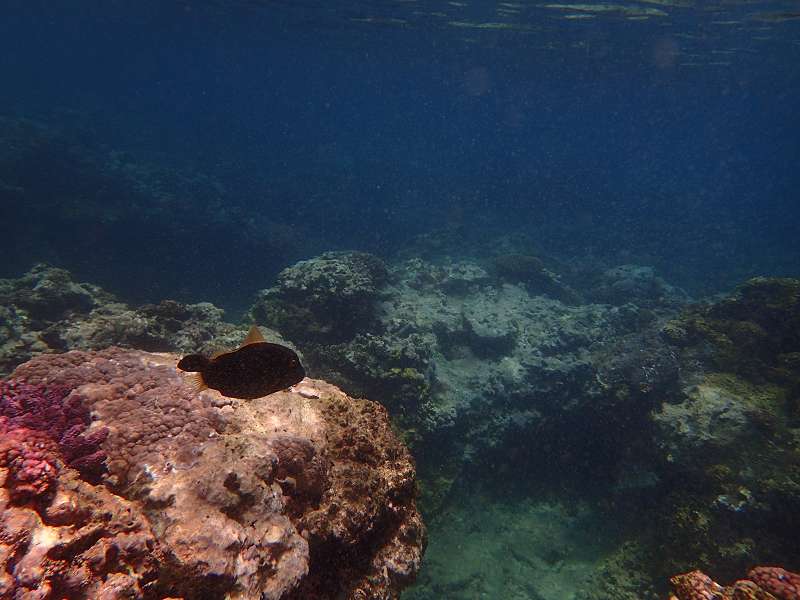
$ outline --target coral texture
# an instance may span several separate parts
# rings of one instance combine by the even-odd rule
[[[84,478],[95,479],[101,475],[104,470],[106,455],[100,446],[108,434],[108,429],[104,427],[95,427],[89,430],[92,423],[88,410],[74,397],[68,397],[68,389],[25,384],[17,381],[0,381],[0,465],[8,469],[7,486],[15,498],[27,495],[39,496],[50,490],[63,464],[76,468]]]
[[[748,577],[752,580],[760,587],[780,598],[787,600],[800,600],[800,574],[790,572],[780,567],[757,567],[748,572]]]
[[[327,252],[315,258],[300,262],[282,271],[275,287],[261,291],[250,313],[257,322],[276,328],[299,343],[304,341],[338,343],[351,339],[358,327],[368,326],[374,322],[376,305],[380,292],[388,277],[387,268],[379,258],[364,252]]]
[[[800,575],[785,570],[779,567],[756,567],[748,573],[749,579],[738,580],[731,585],[724,587],[712,580],[709,576],[698,570],[683,574],[674,576],[670,580],[674,594],[670,599],[685,600],[800,600]]]
[[[85,478],[64,458],[50,478],[36,478],[42,460],[63,454],[69,431],[44,449],[39,463],[31,462],[31,474],[1,465],[0,596],[35,598],[266,598],[394,598],[417,574],[426,533],[415,504],[415,471],[409,453],[392,432],[384,409],[370,400],[354,400],[324,381],[306,380],[297,389],[249,401],[226,398],[213,390],[195,394],[175,368],[176,356],[113,348],[99,352],[78,351],[39,357],[17,368],[7,386],[16,390],[66,390],[62,404],[92,415],[93,423],[84,438],[101,444],[107,470],[95,481]],[[19,484],[43,487],[36,503],[11,493]],[[107,430],[104,439],[93,432]]]

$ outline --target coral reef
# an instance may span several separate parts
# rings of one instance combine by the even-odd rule
[[[35,445],[42,455],[29,457],[21,471],[8,452],[1,468],[0,506],[3,516],[0,526],[0,594],[4,597],[69,598],[211,598],[396,598],[418,571],[426,534],[415,505],[415,471],[409,453],[392,432],[384,409],[374,402],[353,399],[325,382],[305,379],[298,388],[250,401],[235,400],[211,391],[195,394],[175,368],[177,356],[111,348],[100,352],[75,351],[38,357],[17,368],[5,384],[4,422],[36,427],[46,419],[52,440],[75,413],[94,419],[82,434],[69,427],[58,443]],[[67,449],[100,444],[105,471],[86,478]],[[48,480],[40,474],[53,461]],[[15,493],[25,487],[37,495]],[[48,397],[47,390],[66,390]],[[82,435],[83,443],[67,443]]]
[[[779,598],[786,600],[800,600],[800,574],[790,572],[780,567],[756,567],[748,573],[748,577],[752,580],[760,587]]]
[[[543,268],[537,260],[510,259],[503,275],[468,260],[447,260],[430,263],[415,258],[392,266],[386,274],[375,257],[337,253],[303,262],[285,271],[276,287],[263,291],[250,312],[258,322],[270,324],[305,351],[307,369],[355,394],[380,398],[390,408],[408,441],[413,444],[422,468],[431,473],[424,490],[429,500],[442,499],[464,464],[497,472],[489,465],[509,450],[527,458],[559,448],[552,463],[541,466],[555,475],[565,463],[590,465],[592,456],[618,453],[611,441],[621,428],[634,433],[663,395],[662,384],[675,378],[675,355],[664,341],[652,333],[645,339],[633,334],[655,326],[656,315],[633,304],[570,306],[550,295],[565,296],[533,285],[531,268],[542,276]],[[338,278],[352,277],[354,282],[345,286]],[[587,415],[603,415],[598,419],[587,419]],[[548,270],[552,285],[557,278]]]
[[[307,342],[324,343],[340,343],[351,339],[357,331],[371,328],[374,324],[376,303],[387,278],[386,266],[377,257],[361,252],[327,252],[313,259],[302,261],[280,272],[276,287],[261,291],[250,313],[255,321],[275,328],[297,343]]]
[[[800,575],[785,570],[779,567],[754,567],[748,574],[748,579],[738,580],[730,586],[723,586],[717,583],[704,573],[698,570],[674,576],[670,580],[674,594],[670,600],[800,600]]]
[[[36,266],[19,279],[0,279],[0,374],[7,374],[17,365],[37,354],[77,349],[101,349],[113,345],[152,351],[169,351],[183,353],[200,351],[209,353],[235,347],[246,333],[246,326],[236,326],[223,321],[224,311],[208,303],[186,304],[168,300],[135,308],[129,307],[93,284],[75,282],[67,271],[41,264]],[[271,331],[266,333],[271,341],[283,343],[277,333]]]
[[[568,304],[517,276],[474,261],[441,259],[434,263],[413,259],[386,267],[378,258],[356,253],[332,253],[288,268],[276,286],[261,293],[250,314],[275,326],[303,352],[307,372],[341,386],[352,395],[379,398],[391,413],[402,437],[415,449],[422,475],[421,491],[428,510],[443,517],[473,494],[459,486],[476,480],[505,494],[589,494],[596,504],[595,522],[617,522],[625,530],[584,568],[576,599],[650,598],[664,592],[668,574],[701,567],[728,581],[755,564],[779,564],[800,553],[796,519],[800,506],[800,337],[798,333],[798,281],[785,279],[754,279],[712,304],[685,306],[686,296],[659,279],[652,270],[628,265],[587,276],[585,285],[569,282],[593,303]],[[90,305],[75,294],[73,307],[33,320],[23,299],[49,271],[42,269],[7,300],[19,339],[25,339],[25,324],[35,323],[34,342],[46,351],[120,343],[158,350],[182,347],[212,351],[218,337],[236,345],[244,329],[223,322],[221,313],[211,305],[160,304],[128,309],[90,286],[82,287],[95,301]],[[281,490],[286,518],[303,520],[334,479],[317,446],[290,435],[269,445],[276,458],[273,483]],[[439,557],[435,580],[423,576],[418,597],[486,592],[558,598],[554,589],[524,582],[552,567],[520,551],[520,540],[505,544],[520,556],[507,584],[448,571],[447,559]],[[94,486],[66,463],[53,437],[37,453],[31,447],[31,468],[8,480],[26,491],[16,498],[49,498],[67,475]],[[335,569],[348,569],[339,550],[351,542],[359,549],[376,541],[352,542],[349,516],[332,529],[316,520],[310,555]],[[150,469],[133,484],[118,463],[109,459],[102,480],[116,495],[127,485],[146,492]],[[331,583],[327,578],[307,576],[295,588],[310,597]],[[175,435],[186,433],[186,424],[172,409],[166,427]],[[241,478],[242,497],[254,497],[252,479]],[[381,510],[367,502],[358,509],[373,516]],[[215,432],[216,413],[229,414],[224,405],[207,418]],[[319,395],[313,386],[299,395],[307,400]],[[245,498],[230,514],[251,510]],[[149,455],[129,459],[152,467]],[[52,463],[57,467],[52,477],[43,465]]]
[[[79,471],[84,478],[95,480],[103,473],[106,456],[101,446],[108,433],[108,429],[104,427],[93,427],[89,412],[75,397],[68,397],[67,389],[24,384],[17,381],[0,381],[0,462],[8,471],[9,488],[14,496],[32,495],[37,496],[49,491],[58,475],[61,465],[65,464]]]
[[[680,364],[679,392],[652,413],[653,441],[661,454],[663,478],[672,484],[661,500],[658,522],[664,533],[656,541],[672,570],[684,570],[697,563],[715,566],[716,572],[731,577],[753,563],[779,560],[783,557],[798,555],[797,524],[791,515],[800,510],[800,434],[796,413],[800,367],[789,358],[800,350],[800,304],[798,298],[800,284],[797,280],[756,278],[744,283],[735,293],[710,305],[693,307],[664,326],[660,333],[674,348]]]

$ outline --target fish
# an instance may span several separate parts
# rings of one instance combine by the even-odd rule
[[[257,326],[253,325],[242,345],[234,351],[221,353],[210,358],[202,354],[190,354],[181,358],[177,365],[178,370],[193,374],[190,380],[197,390],[213,389],[228,397],[243,399],[254,399],[286,389],[302,381],[306,374],[298,356],[292,349],[279,344],[266,342]]]

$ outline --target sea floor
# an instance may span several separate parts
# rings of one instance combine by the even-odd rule
[[[423,567],[416,585],[403,594],[404,600],[461,599],[577,600],[582,597],[579,593],[589,582],[599,562],[613,545],[610,534],[588,506],[568,506],[560,503],[530,499],[499,501],[484,494],[460,498],[428,521],[430,540]]]

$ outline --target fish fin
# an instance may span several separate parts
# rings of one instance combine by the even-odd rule
[[[265,342],[265,340],[259,329],[257,325],[253,324],[251,327],[247,336],[241,346],[242,347],[250,344],[257,343]]]
[[[217,350],[219,351],[215,351],[211,356],[211,360],[213,360],[224,354],[228,353],[228,351],[224,350]]]
[[[196,393],[198,393],[208,388],[203,378],[202,373],[197,372],[195,373],[189,373],[184,375],[186,384]]]

